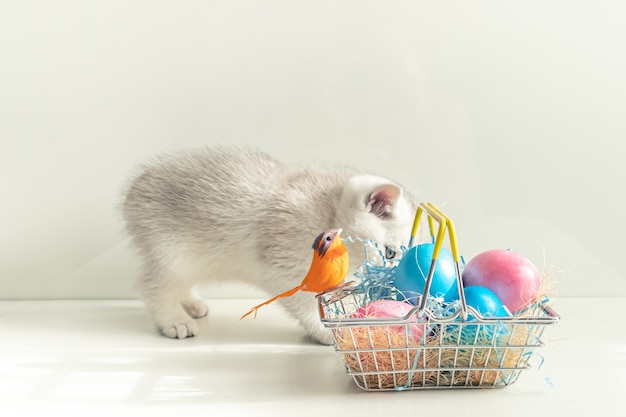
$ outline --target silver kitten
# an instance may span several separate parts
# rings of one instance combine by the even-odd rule
[[[312,254],[311,245],[317,235],[328,228],[343,228],[342,236],[369,238],[387,247],[387,256],[391,257],[408,241],[417,203],[399,186],[383,178],[359,173],[349,168],[286,165],[257,150],[232,148],[205,148],[164,155],[145,165],[124,190],[122,208],[126,229],[143,260],[143,270],[137,281],[137,287],[158,329],[167,337],[186,338],[199,333],[195,319],[206,315],[209,309],[195,291],[196,285],[213,280],[240,281],[258,286],[270,295],[275,295],[299,284],[308,270]],[[331,335],[320,323],[314,294],[302,292],[279,301],[315,341],[326,344],[332,343]],[[352,271],[363,261],[363,245],[347,245]]]

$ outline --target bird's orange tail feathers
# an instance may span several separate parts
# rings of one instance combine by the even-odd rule
[[[254,318],[256,318],[257,310],[261,307],[265,305],[269,304],[275,301],[280,298],[287,297],[292,295],[303,288],[303,285],[299,285],[299,286],[284,292],[258,305],[252,308],[241,317],[240,320],[244,318],[254,312]]]

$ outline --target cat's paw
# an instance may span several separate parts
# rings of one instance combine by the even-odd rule
[[[208,308],[205,302],[200,299],[191,299],[193,300],[188,300],[182,303],[185,310],[191,317],[196,318],[200,318],[205,317],[208,313]]]
[[[178,339],[182,339],[190,337],[197,335],[199,331],[199,327],[195,321],[190,318],[185,319],[181,319],[173,321],[166,323],[160,323],[158,326],[162,334],[170,338]]]

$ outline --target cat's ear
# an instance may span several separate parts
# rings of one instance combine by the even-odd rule
[[[397,202],[402,196],[402,188],[393,184],[385,184],[375,188],[369,195],[366,204],[367,209],[373,214],[380,218],[388,218],[392,216]]]

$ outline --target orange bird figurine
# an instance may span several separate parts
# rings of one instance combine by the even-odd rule
[[[242,316],[241,319],[249,315],[254,312],[256,318],[256,313],[259,308],[281,298],[290,296],[301,290],[305,291],[318,293],[331,289],[340,285],[347,274],[349,265],[349,257],[346,249],[340,237],[341,229],[330,229],[317,236],[312,246],[314,250],[311,264],[308,272],[302,281],[301,284],[270,299],[254,307]]]

